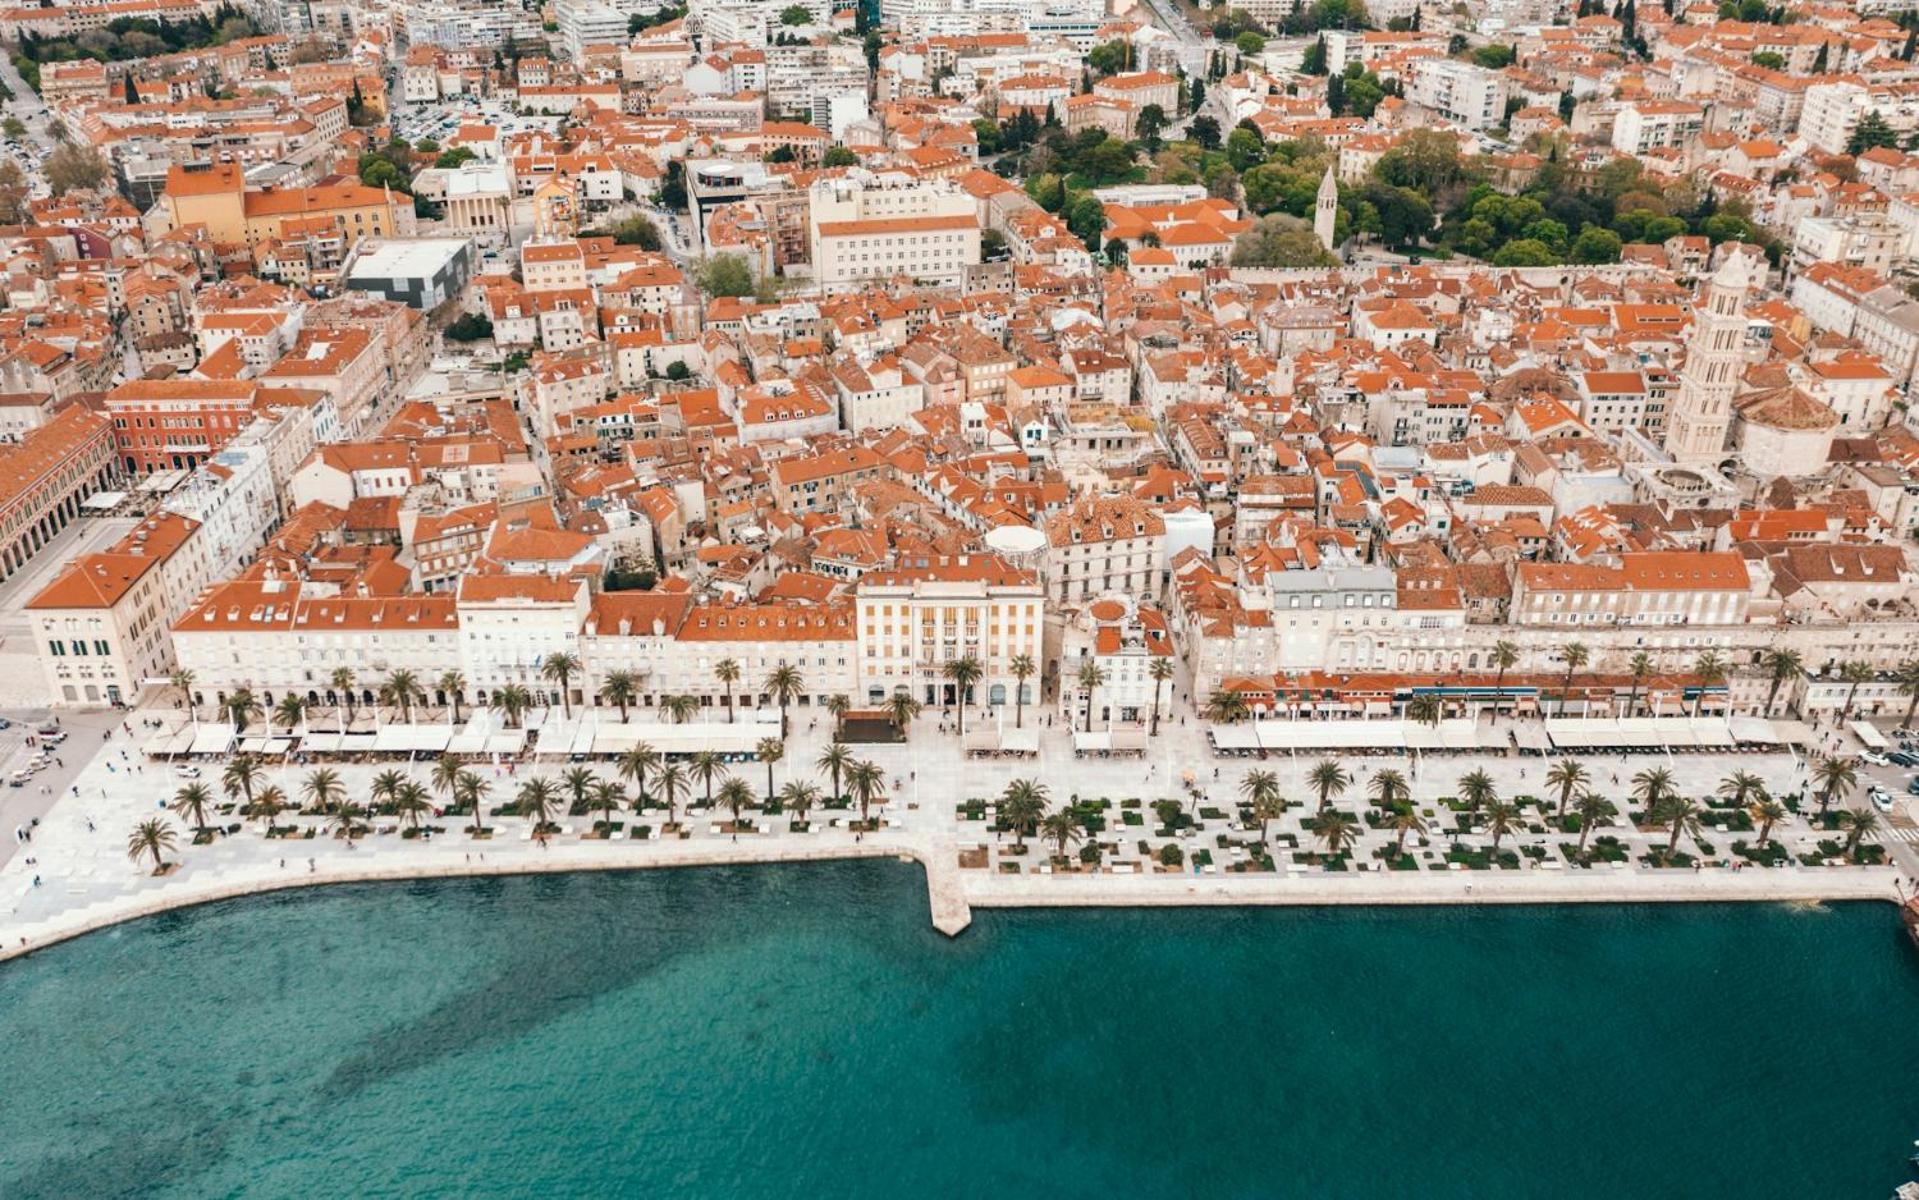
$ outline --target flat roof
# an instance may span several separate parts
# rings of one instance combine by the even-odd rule
[[[439,270],[470,243],[465,238],[419,238],[383,241],[364,251],[357,257],[348,273],[348,279],[392,279],[430,276]]]

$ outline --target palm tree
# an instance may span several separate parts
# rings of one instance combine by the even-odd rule
[[[852,707],[850,698],[843,693],[834,693],[823,703],[833,722],[832,740],[836,742],[842,737],[844,717]]]
[[[493,710],[500,712],[508,728],[519,728],[522,716],[532,705],[532,699],[526,688],[517,684],[509,684],[495,689],[490,705]]]
[[[239,754],[231,758],[222,773],[222,786],[229,799],[243,795],[249,808],[253,804],[254,787],[264,779],[265,771],[251,755]]]
[[[467,679],[458,669],[450,669],[440,674],[436,687],[448,698],[450,722],[455,725],[460,724],[459,707]]]
[[[1150,735],[1156,736],[1160,712],[1161,685],[1175,677],[1176,669],[1171,659],[1166,657],[1155,657],[1150,664],[1148,674],[1154,682],[1154,696],[1151,717]]]
[[[1016,847],[1023,848],[1025,836],[1034,829],[1047,810],[1048,804],[1047,787],[1043,784],[1027,778],[1010,782],[999,799],[999,816],[1016,833]]]
[[[288,735],[292,736],[306,712],[307,704],[305,699],[294,693],[288,693],[275,705],[273,717],[284,724]]]
[[[773,768],[784,756],[784,745],[778,738],[763,738],[756,745],[756,757],[766,767],[767,779],[767,804],[771,804],[774,798]]]
[[[326,828],[332,832],[334,836],[341,836],[351,840],[365,828],[356,824],[357,811],[353,806],[342,804],[339,808],[329,814],[324,823]]]
[[[1274,772],[1254,769],[1241,778],[1240,789],[1260,822],[1260,841],[1265,841],[1268,820],[1284,814],[1285,806],[1280,791],[1278,779]]]
[[[782,664],[767,677],[765,691],[774,697],[780,709],[781,738],[788,736],[788,707],[804,692],[804,682],[802,674],[796,666]]]
[[[647,798],[646,779],[648,772],[658,768],[662,758],[649,744],[637,743],[623,754],[619,760],[616,769],[619,775],[632,781],[637,791],[636,806],[644,803]]]
[[[195,672],[184,668],[173,671],[169,677],[169,684],[182,693],[182,698],[191,719],[197,722],[197,707],[194,702],[192,690],[196,681]]]
[[[1504,836],[1516,832],[1520,827],[1519,809],[1515,804],[1504,800],[1492,800],[1486,806],[1487,832],[1491,833],[1493,839],[1491,848],[1493,855],[1497,855],[1500,843]]]
[[[1503,682],[1507,671],[1519,661],[1520,653],[1519,648],[1511,641],[1501,640],[1496,642],[1489,656],[1489,663],[1496,668],[1495,700],[1493,710],[1493,724],[1497,723],[1500,702],[1503,698]]]
[[[797,815],[799,821],[805,821],[807,812],[819,799],[819,790],[814,784],[798,780],[790,780],[780,790],[779,799],[783,808]]]
[[[735,827],[739,824],[741,810],[753,803],[754,797],[750,787],[742,780],[736,777],[731,777],[723,784],[717,798],[730,809]]]
[[[396,801],[400,790],[408,779],[406,774],[397,770],[390,769],[377,773],[370,786],[369,818],[377,805]]]
[[[591,769],[584,766],[575,766],[568,769],[562,776],[562,784],[571,800],[569,812],[585,809],[594,786],[598,781],[597,775]]]
[[[309,773],[302,784],[302,792],[306,799],[320,811],[324,813],[340,803],[346,794],[346,788],[337,771],[330,768],[319,768]]]
[[[1761,797],[1749,806],[1748,811],[1751,819],[1759,825],[1758,848],[1763,850],[1768,843],[1771,832],[1775,824],[1788,816],[1789,810],[1781,803],[1762,793]]]
[[[211,802],[211,796],[206,787],[195,781],[178,789],[169,807],[189,823],[196,833],[203,832],[207,829],[206,815]]]
[[[1337,760],[1327,759],[1317,763],[1309,773],[1308,779],[1319,795],[1318,812],[1325,813],[1332,798],[1342,795],[1352,782],[1352,776],[1344,770]]]
[[[1411,795],[1410,786],[1405,776],[1396,769],[1385,769],[1376,773],[1370,782],[1369,789],[1377,806],[1382,810],[1391,811],[1403,806],[1410,807]]]
[[[667,763],[656,772],[655,782],[660,796],[665,800],[668,814],[665,824],[670,826],[676,824],[675,809],[680,793],[688,784],[685,774],[680,765],[676,763]]]
[[[580,660],[572,654],[562,651],[548,655],[540,667],[542,677],[557,684],[561,695],[564,717],[570,721],[570,678],[580,670]]]
[[[1560,792],[1554,820],[1562,820],[1574,791],[1584,787],[1589,781],[1589,771],[1580,761],[1572,759],[1566,759],[1555,763],[1547,773],[1545,780],[1547,786],[1559,788]]]
[[[1077,839],[1084,827],[1083,819],[1072,807],[1065,807],[1044,817],[1038,827],[1038,834],[1055,842],[1055,857],[1065,860],[1069,843]]]
[[[1857,783],[1858,769],[1856,760],[1831,756],[1821,758],[1813,771],[1813,779],[1820,791],[1819,815],[1824,818],[1832,802],[1849,794]]]
[[[1850,684],[1840,718],[1841,723],[1848,721],[1851,716],[1858,688],[1861,684],[1872,680],[1875,675],[1873,668],[1866,662],[1854,660],[1842,664],[1839,669],[1839,676],[1842,681]]]
[[[595,780],[591,793],[593,805],[602,812],[602,823],[610,836],[613,812],[625,803],[624,789],[617,781],[607,780],[603,781]]]
[[[1910,726],[1913,720],[1915,712],[1919,710],[1919,662],[1910,662],[1900,667],[1894,676],[1897,681],[1899,694],[1909,697],[1909,706],[1901,725]]]
[[[871,761],[862,760],[854,763],[847,771],[847,785],[860,807],[862,826],[869,823],[869,806],[875,800],[884,800],[884,770]]]
[[[1571,642],[1562,651],[1566,666],[1561,692],[1559,711],[1562,716],[1569,705],[1571,680],[1575,671],[1585,666],[1589,660],[1589,651],[1583,643]]]
[[[431,784],[434,790],[448,796],[450,801],[455,799],[458,782],[463,769],[458,761],[450,754],[442,754],[435,762],[430,775]]]
[[[1700,833],[1699,806],[1697,801],[1681,795],[1673,795],[1666,798],[1661,814],[1657,814],[1669,828],[1670,836],[1665,856],[1669,859],[1677,852],[1677,845],[1682,835],[1691,836],[1696,842]]]
[[[736,712],[733,688],[741,677],[741,668],[735,660],[728,658],[719,661],[714,668],[714,674],[717,680],[724,685],[729,723],[735,722]]]
[[[162,853],[172,851],[176,846],[175,836],[170,825],[154,817],[142,822],[136,826],[128,841],[128,858],[136,862],[150,854],[154,862],[154,873],[158,873],[166,867]]]
[[[1583,860],[1588,839],[1593,829],[1607,820],[1616,813],[1616,806],[1610,801],[1591,791],[1583,791],[1574,804],[1574,813],[1580,822],[1580,836],[1575,853]]]
[[[1718,787],[1716,794],[1731,801],[1734,808],[1746,808],[1755,797],[1764,797],[1768,793],[1763,779],[1753,773],[1741,770],[1727,777]]]
[[[1700,714],[1706,689],[1723,683],[1727,675],[1727,667],[1725,661],[1715,650],[1707,649],[1700,654],[1695,665],[1695,674],[1699,680],[1694,699],[1693,717],[1697,718]]]
[[[1848,834],[1845,845],[1845,855],[1850,860],[1856,862],[1858,857],[1858,849],[1862,839],[1876,832],[1880,823],[1878,815],[1870,809],[1849,809],[1840,814],[1840,824],[1848,830]]]
[[[1458,782],[1458,791],[1468,804],[1470,813],[1476,817],[1481,807],[1496,801],[1498,797],[1494,782],[1485,771],[1477,769],[1461,777]]]
[[[1336,859],[1358,836],[1358,824],[1354,819],[1340,812],[1334,811],[1317,817],[1315,821],[1315,835],[1326,847],[1327,855]]]
[[[841,787],[841,778],[844,771],[850,768],[854,761],[853,753],[842,743],[835,742],[830,744],[815,763],[816,769],[830,773],[832,781],[832,793],[835,798],[844,794]]]
[[[1208,719],[1217,723],[1232,724],[1245,719],[1249,714],[1250,710],[1245,700],[1239,693],[1224,689],[1217,689],[1211,693],[1206,706],[1205,712]]]
[[[1444,717],[1444,705],[1438,696],[1430,693],[1421,693],[1410,698],[1404,708],[1405,718],[1414,722],[1436,727]]]
[[[1407,805],[1393,810],[1389,825],[1396,831],[1394,858],[1404,855],[1404,843],[1409,833],[1417,832],[1423,835],[1427,829],[1426,823],[1414,807]]]
[[[885,707],[892,722],[902,735],[905,735],[908,725],[919,716],[923,706],[920,702],[904,692],[897,692],[886,701]]]
[[[675,724],[687,723],[697,713],[700,707],[698,698],[689,694],[677,694],[663,697],[661,701],[661,707]]]
[[[1785,648],[1774,648],[1766,651],[1762,657],[1762,663],[1771,681],[1766,707],[1768,716],[1773,711],[1777,696],[1785,681],[1800,674],[1803,669],[1803,659],[1798,651]]]
[[[274,818],[287,807],[287,799],[285,791],[279,785],[269,784],[254,797],[250,805],[251,815],[262,818],[268,831],[272,830]]]
[[[1107,682],[1105,674],[1095,661],[1089,659],[1081,665],[1077,678],[1078,685],[1085,692],[1085,730],[1090,733],[1091,729],[1093,703],[1096,690]]]
[[[968,657],[945,661],[942,667],[942,675],[953,683],[958,713],[957,732],[963,739],[965,714],[972,688],[978,683],[983,674],[983,669],[976,659]]]
[[[338,667],[329,676],[329,684],[340,698],[343,710],[341,714],[343,731],[351,724],[354,712],[354,698],[355,674],[349,667]]]
[[[253,717],[260,715],[263,709],[250,688],[243,686],[235,691],[226,701],[224,707],[229,718],[235,727],[236,734],[243,733]]]
[[[473,832],[477,835],[484,831],[482,820],[485,797],[491,789],[491,783],[478,773],[471,771],[461,771],[454,789],[454,795],[461,804],[471,803],[473,815]]]
[[[1666,768],[1653,768],[1640,771],[1632,777],[1631,795],[1641,802],[1644,812],[1651,818],[1665,799],[1674,793],[1673,775]]]
[[[1009,665],[1011,672],[1017,681],[1016,690],[1016,728],[1023,728],[1023,709],[1025,682],[1038,672],[1033,658],[1025,653],[1014,656]]]
[[[378,691],[379,698],[387,705],[401,708],[404,722],[411,724],[411,705],[418,700],[425,697],[414,671],[402,668],[391,672]]]
[[[394,797],[394,804],[399,815],[414,831],[418,832],[424,814],[431,812],[433,808],[428,790],[415,780],[407,779],[397,790]]]
[[[706,808],[712,808],[714,781],[716,777],[726,774],[725,766],[719,755],[711,751],[700,751],[694,755],[691,765],[691,775],[704,783]]]
[[[1629,664],[1632,683],[1625,715],[1631,717],[1636,711],[1638,695],[1644,682],[1654,669],[1650,655],[1643,651],[1633,654]]]
[[[624,670],[615,670],[608,673],[602,683],[600,694],[619,708],[621,724],[627,723],[629,706],[635,699],[637,692],[635,676],[631,672]]]
[[[545,778],[534,777],[525,781],[519,789],[516,798],[520,815],[533,817],[535,838],[543,841],[547,835],[546,828],[556,797],[553,787]]]

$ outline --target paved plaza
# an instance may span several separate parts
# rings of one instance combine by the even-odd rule
[[[376,818],[377,832],[350,843],[327,834],[319,817],[284,814],[279,821],[315,835],[267,839],[258,821],[243,821],[230,806],[215,821],[232,832],[192,845],[184,821],[165,807],[185,781],[171,764],[146,760],[147,718],[177,723],[180,714],[165,708],[129,717],[130,729],[92,746],[94,755],[0,871],[0,943],[13,955],[79,931],[185,903],[309,883],[424,876],[903,855],[927,866],[936,922],[956,933],[970,907],[1060,904],[1341,903],[1893,897],[1895,876],[1916,873],[1906,795],[1867,843],[1882,845],[1890,866],[1843,865],[1832,851],[1846,834],[1809,825],[1810,804],[1771,831],[1786,865],[1745,865],[1735,848],[1758,837],[1736,810],[1708,809],[1682,868],[1648,865],[1669,834],[1629,823],[1631,777],[1648,768],[1667,768],[1679,793],[1705,802],[1735,770],[1757,774],[1776,797],[1796,798],[1807,777],[1806,761],[1791,753],[1648,754],[1583,757],[1594,791],[1615,802],[1620,814],[1592,836],[1607,860],[1579,866],[1568,851],[1578,838],[1548,825],[1556,799],[1543,778],[1556,759],[1469,754],[1347,756],[1338,760],[1354,782],[1331,806],[1355,817],[1357,836],[1334,864],[1313,829],[1317,797],[1307,775],[1321,756],[1218,758],[1197,721],[1166,720],[1145,758],[1076,758],[1064,723],[1029,711],[1041,734],[1037,760],[966,758],[950,725],[929,711],[903,744],[852,747],[886,771],[888,795],[872,833],[848,828],[857,811],[815,809],[810,833],[793,831],[788,814],[749,813],[762,832],[726,833],[727,812],[695,804],[682,814],[682,839],[586,839],[598,814],[559,817],[560,833],[542,845],[521,816],[489,816],[493,837],[475,841],[459,816],[431,820],[444,831],[428,838],[402,838],[397,818]],[[1043,783],[1053,808],[1080,801],[1104,828],[1073,840],[1063,861],[1033,836],[1020,854],[993,805],[1015,779]],[[1368,785],[1375,771],[1402,771],[1426,831],[1406,833],[1407,858],[1390,870],[1383,859],[1400,834],[1368,821]],[[1463,773],[1484,770],[1501,800],[1526,804],[1494,859],[1489,832],[1451,805]],[[828,744],[826,718],[800,712],[773,776],[776,788],[797,776],[831,790],[814,764]],[[127,838],[137,822],[158,816],[177,831],[176,868],[162,878],[127,857]],[[1242,802],[1241,780],[1256,769],[1274,772],[1289,809],[1268,824],[1264,843]],[[492,785],[488,807],[504,805],[530,773],[558,781],[568,762],[473,763]],[[335,764],[352,800],[364,802],[376,772],[399,768],[430,787],[431,761]],[[297,804],[310,765],[272,758],[266,772]],[[765,766],[743,761],[730,768],[761,798],[766,788]],[[663,812],[617,814],[625,827],[661,825]],[[219,761],[201,761],[201,781],[219,798]],[[1099,846],[1097,864],[1080,861],[1086,844]],[[611,761],[587,764],[611,778]],[[1864,778],[1850,805],[1864,807]]]

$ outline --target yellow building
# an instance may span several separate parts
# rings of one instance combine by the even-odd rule
[[[216,242],[249,245],[285,237],[284,223],[336,218],[351,241],[366,236],[410,235],[414,230],[411,197],[350,182],[313,187],[248,189],[240,166],[224,163],[171,167],[162,200],[171,229],[203,224]]]

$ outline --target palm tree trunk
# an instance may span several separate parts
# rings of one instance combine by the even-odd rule
[[[1016,728],[1023,728],[1023,681],[1016,681]]]
[[[1500,705],[1503,698],[1503,681],[1507,669],[1502,666],[1497,673],[1496,680],[1495,695],[1492,708],[1493,717],[1492,724],[1497,725],[1500,713]]]
[[[1915,685],[1903,724],[1909,727],[1912,723],[1915,712],[1919,710],[1919,685]]]
[[[1770,688],[1765,712],[1770,716],[1774,708],[1777,696],[1784,681],[1783,677],[1775,677]]]
[[[1762,850],[1766,847],[1772,826],[1772,822],[1769,820],[1762,824],[1758,841],[1758,848]]]
[[[1156,680],[1151,722],[1150,735],[1156,736],[1159,717],[1161,682]],[[1919,697],[1919,692],[1914,694]]]
[[[1399,857],[1404,855],[1404,843],[1408,832],[1407,828],[1402,827],[1399,831],[1396,839],[1394,857]]]
[[[734,723],[736,719],[736,708],[730,683],[727,687],[727,694],[728,724]]]
[[[1560,701],[1560,715],[1564,716],[1569,704],[1570,680],[1574,669],[1569,665],[1564,676]]]
[[[1591,822],[1582,822],[1582,827],[1580,836],[1576,851],[1579,856],[1584,857],[1587,842],[1592,827]]]

